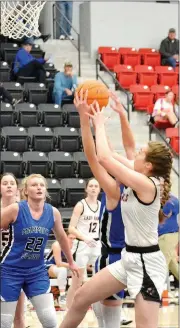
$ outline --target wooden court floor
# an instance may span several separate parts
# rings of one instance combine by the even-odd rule
[[[159,313],[159,328],[175,328],[179,327],[178,324],[178,317],[179,307],[178,305],[170,304],[172,305],[165,306],[160,308]],[[97,322],[94,314],[92,310],[89,310],[85,318],[81,324],[80,323],[79,328],[98,328]],[[42,328],[42,327],[37,318],[35,311],[29,311],[29,309],[26,313],[26,327],[33,328]],[[122,326],[122,328],[124,327],[135,328],[134,313],[134,308],[123,308],[123,313],[126,317],[126,319],[130,319],[134,321],[133,322],[127,326]],[[60,324],[66,312],[62,311],[57,311],[58,323]]]

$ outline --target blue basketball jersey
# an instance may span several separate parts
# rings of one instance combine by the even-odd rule
[[[50,267],[52,265],[56,265],[56,264],[53,254],[53,250],[51,250],[47,256],[45,260],[46,267]],[[66,262],[67,264],[67,260],[63,252],[61,250],[61,258],[62,262]]]
[[[124,225],[122,219],[121,210],[121,206],[120,201],[118,202],[117,207],[113,210],[111,211],[106,208],[106,196],[104,192],[102,195],[101,201],[100,216],[100,239],[103,245],[104,244],[108,249],[108,247],[113,248],[124,248],[125,246]],[[124,187],[122,184],[120,188],[121,194],[122,192]]]
[[[6,266],[11,266],[15,267],[28,268],[36,267],[44,264],[44,251],[49,234],[54,225],[54,220],[53,209],[50,204],[45,203],[43,212],[39,220],[33,219],[27,201],[22,201],[18,203],[19,207],[18,215],[16,221],[10,225],[9,234],[9,241],[7,245],[4,249],[1,256],[1,264],[4,264]]]

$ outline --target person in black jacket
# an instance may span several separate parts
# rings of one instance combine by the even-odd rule
[[[162,65],[165,65],[172,66],[174,69],[179,61],[179,41],[180,40],[176,39],[176,31],[174,28],[170,28],[169,30],[168,37],[163,40],[162,41],[160,46],[161,62]]]

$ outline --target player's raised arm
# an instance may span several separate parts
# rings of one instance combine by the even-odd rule
[[[14,223],[16,220],[18,214],[19,208],[18,204],[11,204],[5,208],[1,208],[1,212],[0,227],[2,229],[7,229],[9,226],[9,224]]]
[[[93,138],[90,125],[90,121],[87,115],[85,114],[89,112],[90,108],[87,104],[87,92],[84,98],[83,93],[83,89],[80,96],[80,99],[76,93],[74,103],[80,115],[81,130],[83,146],[84,152],[87,158],[90,167],[94,176],[97,180],[104,191],[106,193],[107,197],[115,200],[119,200],[120,194],[119,186],[117,185],[116,181],[112,178],[98,161]]]

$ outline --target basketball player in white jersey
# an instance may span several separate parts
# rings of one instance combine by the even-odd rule
[[[122,163],[114,158],[107,141],[104,124],[105,119],[97,104],[88,109],[92,111],[93,115],[87,113],[93,120],[95,125],[97,157],[100,163],[109,173],[126,186],[121,197],[122,201],[121,204],[122,216],[125,228],[125,238],[126,246],[121,254],[121,260],[110,265],[99,272],[89,281],[80,288],[75,295],[73,304],[59,328],[76,328],[82,320],[86,313],[90,305],[100,300],[105,299],[118,291],[122,290],[127,286],[131,297],[135,300],[135,312],[136,328],[158,328],[158,322],[159,306],[161,299],[167,272],[167,268],[165,259],[158,245],[158,223],[164,219],[162,209],[169,197],[169,192],[171,187],[170,178],[172,166],[172,155],[169,148],[162,143],[158,142],[150,142],[136,155],[133,168],[131,163],[126,162]],[[162,198],[160,194],[160,177],[164,178],[164,189]],[[116,95],[111,95],[115,103],[113,107],[119,107],[119,101]],[[80,101],[84,102],[82,96]]]
[[[87,181],[85,192],[87,196],[83,199],[77,203],[73,211],[68,231],[72,234],[76,236],[76,241],[74,245],[75,253],[75,260],[77,264],[80,269],[79,278],[72,275],[72,283],[68,291],[67,298],[67,306],[69,309],[73,299],[76,291],[82,284],[86,278],[85,270],[87,270],[87,266],[89,262],[91,263],[93,268],[94,268],[96,260],[100,254],[101,246],[99,239],[99,223],[100,201],[97,199],[100,192],[100,186],[97,180],[92,178]]]
[[[14,175],[11,173],[5,173],[1,176],[0,180],[1,184],[1,190],[0,188],[1,194],[1,208],[4,208],[13,203],[20,201],[20,197],[18,187],[18,182]],[[17,304],[15,316],[14,321],[14,328],[25,328],[24,311],[25,294],[22,292]],[[9,239],[9,229],[5,230],[1,229],[1,250],[0,248],[1,254],[4,248],[7,244]]]

